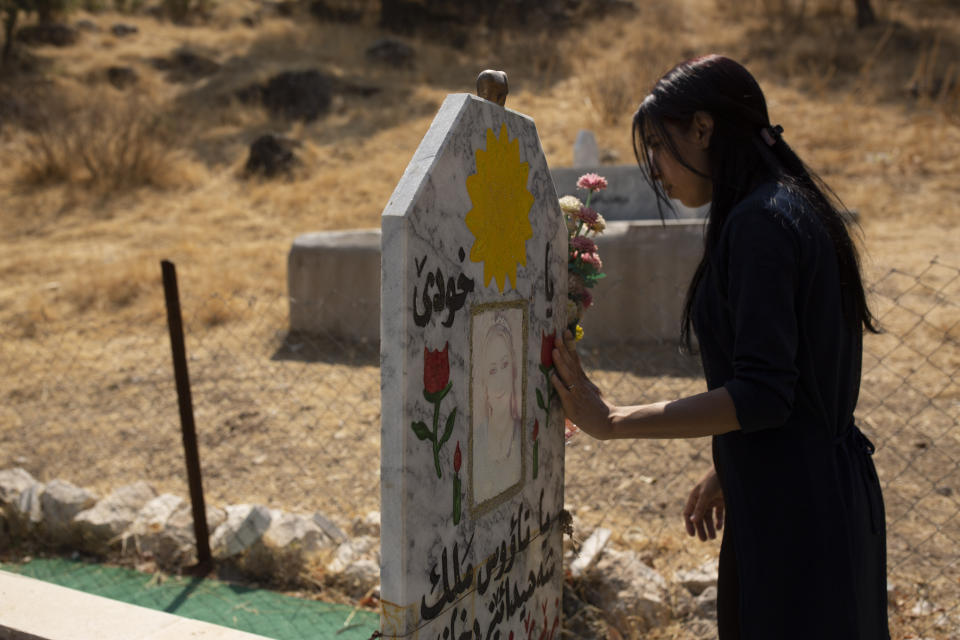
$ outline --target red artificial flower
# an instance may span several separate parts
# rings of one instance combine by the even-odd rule
[[[556,339],[556,329],[550,334],[548,335],[542,332],[541,349],[540,357],[541,365],[548,368],[553,366],[552,352],[554,348]]]
[[[453,459],[455,473],[459,473],[461,466],[462,460],[462,456],[459,442],[458,440]]]
[[[584,236],[576,236],[570,241],[570,245],[574,249],[582,254],[589,253],[593,253],[597,252],[597,245],[593,240]]]
[[[444,349],[431,351],[424,347],[424,369],[423,380],[425,390],[429,393],[436,393],[444,389],[448,382],[450,370],[448,353],[449,343],[446,343]]]
[[[535,440],[537,439],[539,431],[539,423],[537,419],[535,419],[535,423],[533,428],[532,439]]]
[[[589,226],[595,225],[599,219],[599,214],[596,210],[584,206],[580,208],[579,212],[577,216],[580,221]]]
[[[585,310],[591,307],[593,301],[592,296],[588,290],[584,290],[581,294],[582,305]]]

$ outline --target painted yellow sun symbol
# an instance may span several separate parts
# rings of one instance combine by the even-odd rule
[[[528,214],[534,202],[534,195],[526,188],[529,172],[529,162],[520,162],[519,139],[509,140],[506,124],[502,124],[498,138],[490,128],[486,133],[486,151],[479,148],[476,152],[477,172],[466,179],[466,185],[473,207],[464,220],[476,240],[469,254],[472,261],[484,263],[483,286],[488,286],[495,277],[501,293],[505,290],[509,278],[515,288],[517,265],[526,265],[526,241],[534,236]]]

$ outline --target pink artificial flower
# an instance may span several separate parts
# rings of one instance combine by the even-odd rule
[[[591,191],[596,191],[604,189],[607,187],[607,180],[603,177],[595,173],[587,173],[580,177],[577,182],[577,188],[584,189]]]
[[[594,266],[598,269],[602,269],[602,262],[599,256],[596,252],[591,252],[589,253],[582,253],[578,256],[584,262],[590,264]]]
[[[599,220],[599,213],[594,209],[586,207],[581,207],[577,216],[584,224],[592,227]]]
[[[574,249],[582,254],[587,253],[594,253],[597,251],[597,247],[595,243],[592,239],[582,236],[577,236],[572,239],[570,244]]]

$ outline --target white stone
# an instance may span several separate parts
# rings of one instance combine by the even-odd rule
[[[665,579],[656,571],[644,563],[636,552],[607,549],[595,567],[586,574],[592,585],[588,594],[590,601],[616,619],[618,628],[629,628],[631,621],[638,623],[644,630],[663,625],[670,619],[672,613],[668,603],[668,588]]]
[[[162,494],[147,502],[138,513],[130,528],[131,532],[141,536],[162,531],[172,514],[186,502],[181,497],[170,494]]]
[[[334,543],[339,544],[347,540],[347,536],[339,526],[329,518],[322,513],[318,511],[312,515],[313,520],[320,528]]]
[[[279,549],[290,547],[295,547],[307,553],[313,553],[322,549],[332,547],[334,543],[310,516],[280,512],[273,512],[268,529],[263,536],[262,542],[268,546]]]
[[[693,596],[684,588],[680,586],[676,586],[676,588],[671,590],[673,615],[678,618],[684,618],[693,615],[696,610],[696,602]]]
[[[358,599],[366,596],[379,589],[380,569],[380,562],[368,558],[361,558],[346,568],[340,576],[339,584],[346,589],[348,595]]]
[[[326,567],[327,573],[334,584],[343,589],[352,597],[359,598],[364,596],[379,584],[380,574],[380,565],[379,540],[372,536],[361,536],[346,541],[339,545],[333,557]]]
[[[556,523],[563,505],[563,416],[556,398],[547,410],[551,387],[540,366],[542,336],[561,333],[565,323],[567,276],[566,226],[534,123],[530,118],[471,95],[455,94],[446,99],[387,204],[382,216],[381,323],[381,572],[382,632],[389,638],[436,637],[475,627],[521,637],[558,634],[563,576],[561,533]],[[539,613],[532,628],[521,613],[535,608]],[[505,608],[504,595],[509,591],[512,605]],[[452,619],[458,631],[448,631]]]
[[[194,523],[192,506],[188,501],[183,501],[172,513],[166,523],[166,528],[170,530],[177,530],[189,532],[190,539],[193,540],[194,534]],[[213,533],[226,519],[226,513],[224,509],[218,507],[207,505],[205,509],[208,531]]]
[[[696,606],[696,612],[699,617],[706,618],[716,618],[717,612],[717,586],[708,586],[695,598]]]
[[[930,615],[939,609],[930,601],[925,599],[921,599],[910,610],[910,615],[916,617],[921,617]]]
[[[19,499],[14,507],[15,513],[21,523],[30,528],[36,528],[43,520],[42,497],[45,490],[45,484],[37,482],[20,493]]]
[[[691,640],[715,640],[717,637],[717,626],[715,620],[708,619],[694,618],[695,619],[683,622],[683,629],[687,637]]]
[[[578,578],[587,570],[596,563],[612,534],[611,530],[603,528],[598,528],[591,534],[583,544],[578,555],[571,563],[569,568],[573,577]]]
[[[37,526],[42,520],[42,508],[40,500],[44,489],[44,484],[39,482],[30,474],[22,468],[14,468],[0,471],[0,513],[3,519],[1,530],[17,535],[23,534]]]
[[[30,487],[36,484],[37,480],[28,472],[20,467],[15,468],[0,470],[0,508],[17,504],[19,500],[21,493]]]
[[[367,535],[376,536],[380,535],[380,511],[371,511],[361,518],[355,519],[351,528],[353,536],[363,536]]]
[[[339,545],[332,559],[327,566],[327,571],[334,574],[342,573],[353,563],[364,557],[370,557],[380,562],[379,540],[371,536],[360,536],[346,541]]]
[[[155,503],[161,496],[153,501],[155,505],[147,504],[138,516],[138,522],[131,526],[132,531],[138,531],[137,541],[140,552],[151,554],[159,565],[167,567],[179,567],[194,564],[197,560],[197,549],[192,508],[190,503],[178,497],[166,497],[163,502]],[[214,531],[227,518],[224,510],[216,507],[206,506],[206,516],[208,531]],[[162,521],[162,529],[156,526]]]
[[[192,536],[188,538],[175,529],[168,529],[167,524],[173,514],[187,503],[181,498],[171,494],[161,494],[146,503],[138,513],[128,531],[135,538],[137,551],[153,556],[160,565],[168,565],[182,558],[189,553],[189,549],[194,543]]]
[[[599,149],[593,132],[588,130],[580,130],[573,146],[573,167],[596,167],[600,164],[599,153]]]
[[[118,488],[91,508],[78,513],[74,520],[85,545],[89,550],[100,551],[112,544],[121,540],[122,535],[133,522],[144,505],[156,496],[156,492],[148,483],[142,481]]]
[[[63,480],[55,479],[47,484],[41,499],[45,532],[55,541],[69,541],[71,534],[71,527],[73,519],[82,511],[91,508],[96,502],[96,496],[90,491]]]
[[[675,573],[675,581],[685,587],[694,596],[698,595],[711,586],[716,586],[718,577],[718,561],[713,559],[692,570],[680,570]]]
[[[260,540],[269,527],[273,516],[268,508],[259,505],[242,504],[226,506],[226,519],[215,531],[211,539],[212,554],[219,559],[241,554]]]

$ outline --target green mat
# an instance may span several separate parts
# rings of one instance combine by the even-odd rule
[[[0,570],[18,574],[120,601],[265,636],[278,640],[311,640],[318,639],[367,640],[379,625],[379,615],[359,609],[344,626],[353,611],[352,607],[290,597],[266,590],[243,587],[209,579],[169,577],[161,580],[156,576],[122,568],[104,566],[65,559],[35,559],[25,564],[0,564]]]

